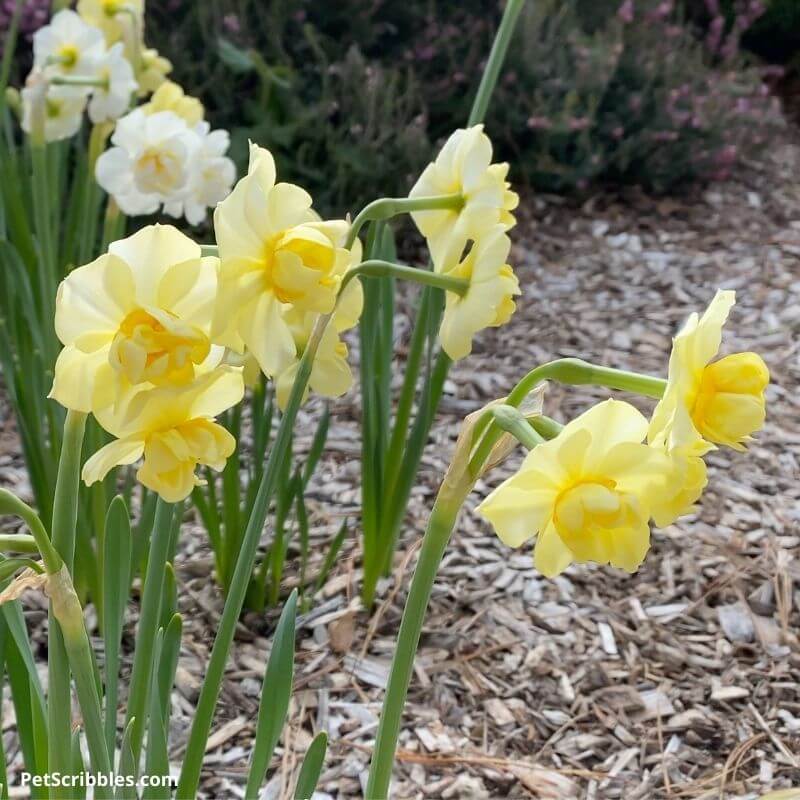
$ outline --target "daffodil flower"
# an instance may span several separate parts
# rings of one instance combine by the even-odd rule
[[[649,548],[650,535],[649,520],[654,500],[663,489],[669,474],[669,465],[664,455],[643,443],[647,431],[648,421],[630,404],[614,400],[608,400],[592,408],[565,426],[556,438],[534,448],[525,459],[519,471],[491,493],[478,508],[478,512],[491,522],[500,538],[509,546],[518,547],[536,535],[535,567],[548,578],[558,575],[573,561],[607,564],[632,572],[640,566]]]
[[[185,217],[191,225],[198,225],[206,219],[208,209],[213,208],[228,196],[236,177],[236,169],[232,160],[226,156],[230,143],[230,136],[226,130],[211,130],[208,122],[202,121],[196,124],[194,131],[200,136],[200,146],[191,160],[189,180],[185,191],[180,193],[173,199],[164,203],[164,212],[175,218]]]
[[[171,226],[148,226],[128,238],[111,244],[108,253],[89,264],[72,271],[62,283],[57,294],[55,326],[58,337],[65,346],[58,357],[51,396],[67,408],[94,413],[110,405],[132,387],[185,386],[203,372],[212,368],[222,359],[222,348],[213,348],[209,338],[212,309],[216,290],[216,258],[202,258],[199,246]]]
[[[426,239],[436,269],[460,259],[468,240],[476,241],[497,224],[502,224],[506,230],[516,224],[512,212],[518,204],[518,196],[510,189],[507,181],[508,163],[492,164],[492,145],[481,124],[465,129],[459,129],[451,135],[434,161],[426,167],[409,194],[411,198],[460,193],[464,201],[460,208],[418,211],[411,214],[419,230]]]
[[[344,220],[322,222],[311,208],[312,198],[300,187],[286,183],[277,183],[274,161],[269,151],[251,144],[248,174],[238,182],[229,196],[216,207],[214,224],[220,259],[220,284],[213,329],[214,341],[241,352],[246,348],[257,360],[263,372],[270,377],[277,376],[291,365],[296,356],[296,344],[285,315],[287,307],[324,314],[333,311],[342,278],[354,259],[353,251],[343,248],[349,226]]]
[[[707,441],[743,451],[751,435],[762,427],[766,413],[764,392],[769,382],[769,371],[761,356],[749,352],[732,354],[715,361],[721,344],[723,326],[735,301],[735,291],[719,290],[701,318],[694,312],[674,339],[669,364],[667,388],[654,413],[651,425],[651,439],[666,438],[675,424],[677,408],[686,408],[696,431]]]
[[[446,305],[440,329],[440,339],[442,347],[449,357],[455,360],[468,356],[472,349],[472,339],[477,332],[487,327],[504,325],[508,321],[516,308],[513,297],[520,294],[518,281],[512,269],[506,262],[510,248],[510,241],[503,225],[496,225],[478,240],[463,259],[443,270],[444,274],[469,281],[469,287],[463,296],[450,292],[446,293]]]
[[[21,93],[22,105],[22,129],[31,136],[42,136],[46,142],[59,141],[74,136],[80,128],[83,113],[86,107],[87,97],[85,93],[76,93],[71,86],[50,86],[42,74],[37,72],[31,72]]]
[[[352,373],[347,359],[348,353],[347,345],[341,340],[335,324],[328,324],[322,336],[312,366],[310,377],[304,399],[311,390],[325,397],[336,398],[347,392],[353,381]],[[290,365],[277,376],[275,384],[278,408],[285,409],[293,386],[299,363],[319,315],[312,312],[302,312],[290,306],[284,313],[284,319],[292,333],[296,348],[295,356]]]
[[[140,53],[139,68],[137,77],[139,85],[139,94],[145,96],[154,92],[166,81],[166,77],[173,69],[171,62],[160,54],[155,48],[143,48]]]
[[[102,31],[87,23],[76,13],[68,8],[55,14],[49,24],[39,29],[33,36],[34,68],[45,71],[48,76],[58,75],[89,78],[94,77],[98,63],[107,51]],[[73,94],[89,94],[85,88],[69,87]]]
[[[235,440],[227,430],[213,420],[216,416],[242,400],[244,387],[241,370],[231,367],[220,367],[184,387],[167,386],[149,390],[131,390],[117,407],[106,407],[95,415],[102,427],[117,438],[94,454],[84,465],[82,476],[87,485],[103,479],[114,466],[132,464],[143,457],[143,462],[137,472],[137,479],[168,502],[180,502],[200,483],[194,472],[199,463],[220,471],[235,448]]]
[[[101,30],[109,46],[125,38],[129,32],[141,29],[141,24],[144,14],[144,0],[79,0],[77,7],[78,14],[89,24]]]
[[[100,84],[93,89],[88,111],[91,121],[96,124],[117,119],[125,113],[130,105],[132,95],[137,89],[138,85],[134,77],[133,69],[124,55],[122,43],[114,44],[98,63],[95,76]]]
[[[661,491],[653,496],[652,515],[657,526],[664,527],[672,523],[679,517],[693,510],[694,505],[699,499],[708,482],[706,465],[702,457],[715,447],[703,439],[693,425],[686,407],[680,405],[675,408],[671,426],[657,430],[651,425],[648,431],[648,443],[667,457],[670,471],[669,477]]]
[[[203,120],[205,113],[203,105],[199,99],[186,95],[182,87],[171,81],[165,81],[156,89],[148,103],[142,106],[142,110],[149,115],[165,111],[170,111],[184,119],[190,127]]]

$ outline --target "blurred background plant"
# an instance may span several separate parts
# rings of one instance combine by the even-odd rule
[[[380,194],[404,193],[437,141],[448,133],[454,119],[466,119],[474,85],[503,5],[497,1],[349,0],[339,3],[233,0],[204,5],[181,0],[156,0],[149,4],[149,37],[157,48],[174,56],[176,80],[196,88],[216,123],[233,131],[233,154],[242,166],[249,136],[275,152],[281,176],[307,184],[323,210],[342,214]],[[723,179],[733,164],[760,145],[767,129],[778,122],[777,106],[764,81],[774,75],[755,66],[746,46],[771,61],[787,62],[797,50],[798,5],[790,0],[775,0],[767,5],[751,0],[680,0],[544,0],[527,5],[516,35],[522,44],[513,49],[487,123],[502,157],[515,162],[514,182],[549,191],[582,190],[594,182],[633,183],[663,192],[688,181]],[[777,28],[786,44],[766,47]]]

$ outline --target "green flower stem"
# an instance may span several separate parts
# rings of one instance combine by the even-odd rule
[[[54,76],[50,78],[50,83],[54,85],[74,86],[79,87],[108,88],[109,81],[96,78],[73,76]]]
[[[562,431],[564,426],[560,423],[553,419],[544,415],[537,415],[530,420],[530,423],[539,435],[548,440],[555,438]]]
[[[361,210],[353,221],[346,240],[345,248],[349,250],[353,245],[361,229],[369,221],[384,221],[401,214],[416,211],[450,209],[458,210],[463,206],[464,200],[460,193],[425,197],[387,198],[380,198],[370,203]]]
[[[0,536],[0,551],[34,554],[40,552],[39,548],[34,537],[26,534],[6,534]]]
[[[469,287],[469,281],[417,268],[405,266],[376,259],[372,259],[363,262],[349,271],[345,276],[341,284],[340,294],[352,280],[359,276],[366,277],[393,277],[443,289],[464,297]]]
[[[306,389],[317,350],[331,315],[324,315],[318,319],[301,358],[287,405],[281,418],[274,443],[265,466],[241,545],[203,683],[187,745],[176,795],[179,800],[194,800],[198,788],[202,763],[227,660],[234,637],[237,621],[243,605],[256,557],[258,545],[271,501],[274,495],[281,465],[290,447],[294,423]]]
[[[493,406],[489,411],[496,425],[504,431],[509,433],[529,450],[544,442],[545,438],[540,434],[517,408],[507,405]]]
[[[158,498],[148,554],[147,565],[141,597],[141,608],[135,644],[133,669],[131,676],[124,729],[131,725],[130,741],[134,765],[139,765],[143,736],[145,730],[152,671],[155,667],[152,659],[161,612],[162,590],[168,557],[174,506]]]
[[[497,32],[493,44],[471,111],[467,126],[472,126],[483,121],[486,115],[491,97],[495,88],[520,13],[526,0],[508,0]]]
[[[436,574],[461,507],[472,486],[471,481],[449,486],[446,479],[439,492],[428,523],[403,614],[380,720],[365,796],[371,800],[385,800],[388,796],[392,770],[407,692],[424,619]]]
[[[201,244],[201,257],[218,257],[219,253],[219,249],[218,245],[214,244]]]
[[[74,588],[69,571],[65,565],[58,573],[51,575],[48,583],[52,612],[59,625],[71,669],[73,673],[87,741],[92,769],[98,773],[108,774],[113,770],[104,734],[99,697],[91,648],[83,617],[83,610]],[[51,763],[50,772],[55,771]],[[54,737],[51,730],[51,742]]]
[[[546,380],[554,380],[571,385],[594,385],[619,390],[627,391],[658,399],[662,397],[666,387],[666,380],[632,372],[599,366],[576,358],[567,358],[546,363],[529,372],[515,387],[509,395],[505,403],[510,406],[518,407],[536,386]],[[477,443],[473,456],[470,461],[470,468],[475,475],[501,434],[500,428],[492,424],[492,417],[486,413],[475,428],[473,441]]]
[[[63,562],[51,541],[40,518],[33,509],[12,493],[4,489],[0,489],[0,514],[7,514],[16,516],[23,520],[31,531],[32,536],[20,535],[8,535],[0,536],[0,550],[15,550],[19,552],[40,552],[46,571],[51,574],[56,573],[61,569]]]
[[[73,568],[82,446],[86,421],[86,414],[68,410],[64,423],[63,436],[54,496],[52,524],[52,544],[69,572]],[[53,604],[51,600],[49,616],[48,657],[48,772],[70,774],[73,767],[70,750],[66,745],[72,738],[72,725],[69,657],[60,625],[56,621]],[[53,787],[51,797],[69,798],[72,793],[70,789],[63,787]]]

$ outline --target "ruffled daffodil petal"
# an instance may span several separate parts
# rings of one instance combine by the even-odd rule
[[[654,499],[666,482],[670,465],[664,455],[642,443],[647,430],[647,421],[632,405],[610,399],[594,407],[568,424],[556,438],[538,446],[529,453],[519,471],[489,495],[477,511],[492,523],[501,539],[515,547],[536,536],[535,560],[538,569],[549,577],[559,574],[572,561],[605,563],[633,572],[639,567],[649,548],[649,519]]]
[[[518,199],[506,180],[508,164],[491,164],[492,145],[481,124],[470,128],[457,130],[449,138],[433,163],[428,165],[409,194],[410,198],[454,194],[460,194],[464,201],[460,208],[418,211],[411,213],[416,225],[427,241],[435,267],[439,272],[443,265],[460,260],[467,242],[477,240],[499,222],[506,230],[514,224],[513,209],[517,207]]]
[[[697,432],[708,441],[742,450],[752,434],[762,427],[766,414],[764,393],[769,382],[769,372],[761,357],[754,353],[738,353],[713,361],[720,349],[723,327],[735,302],[735,292],[719,290],[702,317],[693,314],[675,338],[670,358],[667,388],[653,415],[650,440],[669,439],[671,429],[676,423],[676,411],[680,406],[686,409]]]
[[[220,367],[199,378],[187,387],[167,387],[129,392],[123,401],[100,411],[97,415],[98,421],[110,433],[119,438],[99,451],[87,461],[82,475],[87,485],[101,479],[116,465],[133,463],[143,456],[144,460],[137,473],[137,479],[168,502],[177,502],[187,497],[198,482],[194,472],[199,463],[220,471],[235,448],[235,439],[212,418],[240,401],[245,390],[240,368]]]
[[[200,258],[200,247],[173,227],[150,225],[124,240],[113,243],[106,255],[71,272],[58,288],[55,329],[65,347],[57,361],[52,396],[65,407],[85,412],[96,412],[132,389],[166,385],[183,386],[220,361],[220,352],[213,353],[209,336],[216,286],[216,259]]]
[[[301,187],[277,182],[274,161],[267,150],[251,145],[249,171],[226,199],[217,206],[214,221],[220,257],[219,295],[214,317],[213,334],[215,341],[242,352],[247,348],[268,377],[276,377],[286,372],[297,360],[297,348],[287,312],[326,314],[333,311],[343,276],[360,254],[360,248],[346,249],[344,244],[349,226],[345,221],[320,221],[311,207],[311,197]],[[334,321],[335,328],[342,330],[356,323],[361,305],[360,288],[355,288],[341,307]]]
[[[457,360],[470,354],[474,335],[483,328],[500,326],[509,320],[516,307],[513,298],[520,294],[519,284],[513,270],[506,262],[510,248],[510,241],[503,226],[497,225],[475,244],[463,260],[445,270],[445,274],[469,281],[469,287],[464,297],[448,291],[446,298],[446,306],[440,330],[440,339],[444,350],[450,358]]]

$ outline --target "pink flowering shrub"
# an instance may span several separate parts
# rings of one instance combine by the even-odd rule
[[[591,26],[586,21],[587,0],[541,1],[531,7],[522,22],[525,52],[514,50],[513,68],[501,87],[505,97],[495,105],[496,112],[514,145],[517,163],[522,163],[532,185],[553,190],[580,189],[598,180],[640,184],[661,192],[687,181],[725,179],[742,157],[762,146],[770,129],[781,122],[778,105],[767,84],[770,72],[746,65],[740,54],[739,38],[764,10],[756,0],[741,0],[733,21],[709,26],[706,36],[698,36],[672,0],[620,0],[614,3],[591,3]],[[704,0],[713,20],[718,9],[715,0]],[[598,13],[599,6],[606,6],[604,15]]]

